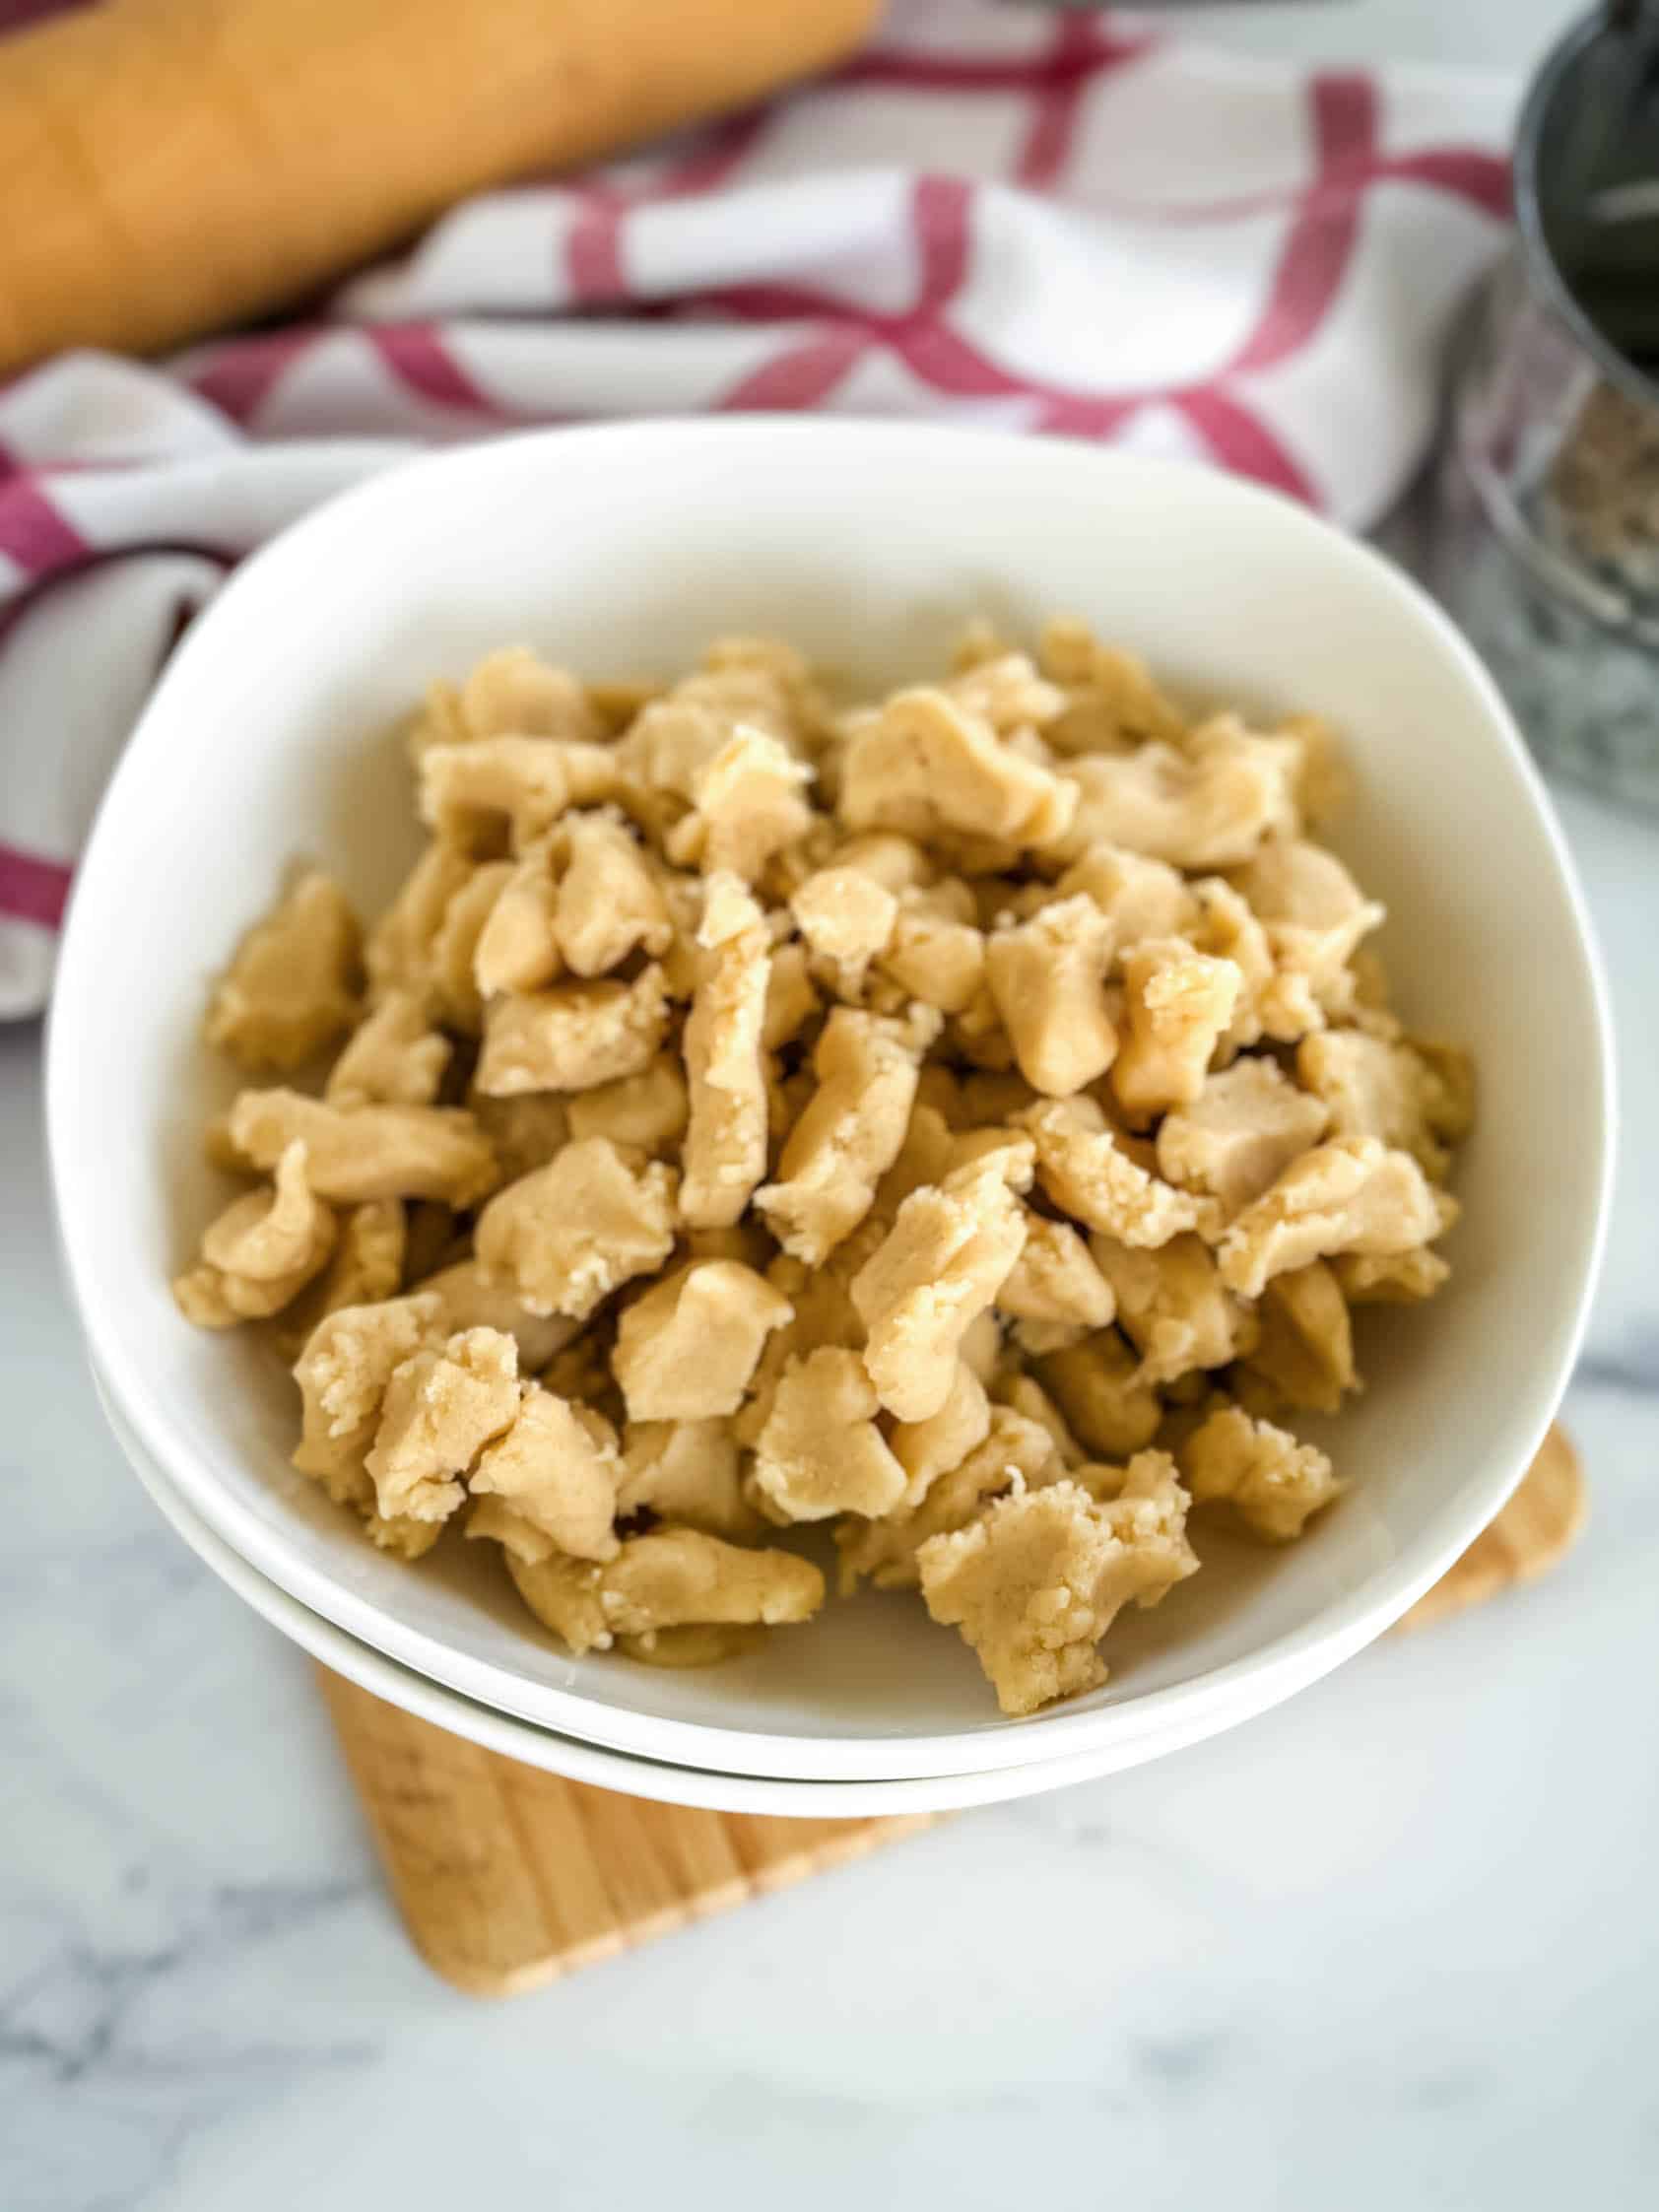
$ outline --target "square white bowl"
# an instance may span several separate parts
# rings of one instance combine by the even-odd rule
[[[1493,685],[1444,618],[1392,568],[1287,502],[1220,475],[1082,446],[906,425],[756,418],[551,432],[455,450],[397,469],[320,508],[241,569],[176,652],[113,778],[77,881],[58,976],[49,1052],[48,1136],[64,1244],[89,1342],[127,1421],[197,1512],[262,1575],[354,1636],[466,1696],[560,1732],[671,1764],[817,1780],[955,1775],[1135,1743],[1140,1755],[1249,1716],[1340,1662],[1406,1609],[1502,1504],[1538,1444],[1569,1373],[1592,1287],[1611,1163],[1611,1043],[1586,919],[1539,782]],[[663,1674],[603,1653],[573,1660],[531,1623],[484,1548],[452,1543],[415,1570],[383,1557],[287,1462],[297,1424],[293,1386],[259,1347],[190,1329],[166,1287],[223,1193],[200,1156],[203,1118],[235,1088],[197,1039],[208,979],[301,852],[336,870],[366,908],[387,897],[416,849],[408,769],[388,726],[428,680],[516,639],[586,671],[673,671],[721,631],[776,632],[871,685],[933,668],[974,613],[1018,634],[1064,608],[1200,695],[1260,709],[1318,709],[1342,729],[1358,794],[1336,840],[1391,913],[1382,944],[1412,1026],[1468,1042],[1482,1073],[1482,1123],[1460,1166],[1454,1283],[1430,1308],[1363,1314],[1359,1342],[1367,1392],[1329,1432],[1349,1494],[1287,1553],[1200,1532],[1205,1572],[1112,1632],[1106,1688],[1027,1721],[1000,1720],[970,1654],[900,1595],[864,1596],[723,1669]]]

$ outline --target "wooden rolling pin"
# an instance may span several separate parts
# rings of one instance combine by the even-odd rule
[[[281,305],[415,233],[451,201],[532,170],[575,165],[702,115],[739,105],[843,55],[866,30],[877,0],[102,0],[62,10],[38,0],[14,32],[0,6],[0,373],[76,343],[149,352]]]

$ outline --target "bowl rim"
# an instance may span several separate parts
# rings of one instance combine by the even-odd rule
[[[1161,1745],[1157,1754],[1129,1744],[967,1774],[882,1780],[798,1780],[685,1767],[608,1749],[503,1712],[410,1669],[305,1606],[245,1560],[194,1510],[172,1479],[143,1450],[90,1361],[94,1390],[115,1441],[151,1503],[190,1551],[257,1615],[318,1663],[365,1692],[446,1732],[583,1786],[682,1807],[778,1818],[886,1818],[934,1816],[1033,1795],[1125,1770],[1177,1745]]]
[[[594,1744],[686,1767],[800,1778],[872,1779],[989,1771],[1144,1735],[1182,1736],[1202,1714],[1221,1727],[1268,1709],[1353,1655],[1416,1601],[1507,1500],[1546,1434],[1578,1355],[1598,1275],[1612,1188],[1616,1111],[1610,999],[1583,896],[1545,787],[1493,680],[1442,609],[1388,560],[1285,496],[1224,472],[1069,438],[1018,438],[980,427],[755,414],[728,418],[660,418],[530,431],[408,458],[325,500],[242,563],[179,643],[143,710],[100,803],[69,900],[46,1037],[46,1142],[59,1239],[73,1298],[92,1351],[144,1445],[232,1548],[304,1606],[405,1665],[487,1705]],[[1469,691],[1472,710],[1524,792],[1567,921],[1597,1047],[1586,1135],[1594,1147],[1595,1208],[1578,1227],[1574,1293],[1509,1399],[1516,1445],[1492,1467],[1454,1524],[1426,1526],[1314,1618],[1202,1674],[1092,1709],[1065,1708],[942,1734],[797,1736],[640,1713],[546,1683],[534,1686],[534,1714],[501,1670],[454,1650],[296,1556],[199,1461],[100,1295],[94,1235],[71,1157],[76,1008],[93,953],[101,854],[118,837],[125,804],[164,742],[173,695],[231,609],[304,568],[316,543],[448,478],[492,474],[521,491],[521,469],[598,454],[616,467],[648,463],[652,449],[729,451],[805,444],[845,448],[848,467],[879,468],[882,452],[901,448],[961,470],[995,446],[1017,451],[1030,469],[1084,470],[1156,489],[1172,502],[1212,500],[1254,511],[1274,530],[1299,532],[1414,625],[1426,653],[1447,661]]]

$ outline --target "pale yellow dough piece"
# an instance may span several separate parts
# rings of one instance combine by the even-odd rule
[[[751,1479],[760,1494],[787,1521],[823,1520],[847,1511],[873,1518],[894,1510],[905,1494],[907,1473],[875,1425],[880,1401],[856,1352],[828,1346],[788,1362],[772,1397],[771,1410],[758,1440]]]
[[[1365,899],[1341,861],[1326,849],[1304,839],[1275,838],[1266,841],[1232,880],[1264,926],[1280,971],[1303,978],[1314,1003],[1332,1013],[1345,1011],[1353,1005],[1354,985],[1347,969],[1361,939],[1387,918],[1382,905]]]
[[[1228,1502],[1251,1532],[1273,1542],[1290,1542],[1300,1536],[1308,1519],[1334,1500],[1341,1488],[1327,1454],[1266,1421],[1255,1420],[1235,1405],[1214,1411],[1186,1441],[1179,1457],[1194,1503]]]
[[[334,1243],[335,1224],[329,1209],[314,1197],[307,1182],[305,1146],[297,1140],[286,1147],[276,1165],[273,1187],[235,1200],[203,1234],[202,1257],[226,1274],[272,1285],[302,1273],[307,1277],[321,1267]]]
[[[648,1509],[661,1520],[701,1529],[714,1536],[741,1541],[756,1535],[764,1524],[742,1491],[740,1446],[730,1424],[720,1420],[629,1423],[623,1432],[623,1477],[616,1502],[619,1518]]]
[[[956,1137],[952,1125],[937,1108],[921,1102],[919,1084],[916,1104],[912,1107],[902,1145],[876,1188],[870,1217],[889,1226],[904,1199],[920,1188],[941,1182],[957,1162]]]
[[[555,982],[563,972],[564,961],[556,930],[559,897],[546,840],[537,840],[499,880],[499,886],[473,939],[471,963],[473,988],[481,1002],[501,993],[535,991]]]
[[[598,719],[602,735],[614,738],[623,736],[645,708],[665,695],[669,686],[660,678],[640,676],[618,676],[588,680],[583,687],[589,704]]]
[[[277,1164],[273,1186],[237,1197],[210,1226],[202,1238],[200,1264],[174,1283],[175,1298],[186,1317],[204,1327],[223,1327],[243,1319],[265,1318],[285,1307],[326,1265],[337,1240],[334,1214],[312,1194],[307,1180],[305,1147],[298,1140],[286,1147]]]
[[[977,1165],[992,1165],[1010,1189],[1023,1194],[1030,1191],[1035,1179],[1035,1142],[1023,1130],[1000,1124],[988,1124],[953,1132],[948,1169],[950,1173]]]
[[[890,832],[872,832],[843,838],[833,845],[833,865],[858,869],[895,896],[935,883],[939,870],[916,838]]]
[[[726,871],[751,884],[759,878],[771,856],[796,841],[813,826],[813,812],[802,787],[811,781],[812,771],[783,742],[756,726],[739,724],[692,778],[693,812],[671,831],[665,844],[670,858],[680,865],[697,865],[706,877]]]
[[[764,1630],[754,1625],[684,1624],[677,1627],[647,1632],[638,1636],[619,1635],[614,1647],[630,1658],[654,1667],[679,1670],[708,1666],[754,1651],[763,1640]]]
[[[798,943],[785,943],[771,953],[763,1027],[763,1044],[767,1051],[775,1051],[794,1040],[819,1011],[821,1002],[810,973],[806,948]]]
[[[711,640],[701,656],[698,671],[680,688],[685,695],[724,702],[730,711],[774,729],[776,734],[810,746],[822,730],[826,711],[807,658],[785,639],[772,636],[738,633],[723,635]]]
[[[988,1387],[1004,1356],[1002,1329],[994,1310],[987,1309],[979,1313],[963,1333],[959,1346],[960,1360]]]
[[[883,976],[913,998],[948,1015],[962,1014],[985,989],[986,942],[969,909],[965,914],[947,896],[950,885],[935,889],[901,891],[892,936],[878,962]]]
[[[646,705],[614,748],[615,757],[631,790],[631,804],[661,832],[683,823],[693,800],[697,777],[733,734],[732,714],[715,710],[709,703],[685,697],[690,686],[681,684],[667,696]]]
[[[614,1430],[594,1411],[533,1385],[522,1398],[510,1426],[482,1450],[467,1485],[474,1496],[495,1495],[548,1536],[562,1553],[577,1559],[604,1561],[615,1557],[620,1547],[613,1527],[623,1467]]]
[[[617,1558],[604,1566],[553,1557],[533,1566],[504,1547],[509,1572],[530,1609],[577,1653],[609,1647],[617,1636],[638,1636],[686,1625],[756,1623],[774,1627],[808,1620],[821,1607],[825,1593],[822,1573],[810,1563],[783,1551],[740,1549],[693,1528],[670,1527],[625,1540]]]
[[[1076,790],[1053,772],[1004,746],[990,722],[939,688],[919,687],[893,694],[849,738],[842,761],[838,812],[850,831],[891,829],[920,838],[951,831],[1004,840],[1019,848],[1050,846],[1066,833],[1076,807]]]
[[[339,1217],[335,1248],[325,1270],[310,1284],[286,1315],[275,1340],[284,1360],[293,1364],[320,1319],[344,1307],[370,1304],[395,1297],[401,1285],[408,1240],[404,1205],[398,1200],[376,1200],[355,1206]]]
[[[374,1495],[364,1465],[391,1374],[418,1349],[439,1339],[437,1300],[414,1296],[338,1308],[320,1319],[293,1369],[302,1401],[302,1434],[292,1459],[296,1467],[320,1479],[337,1502],[363,1504]]]
[[[623,1282],[657,1269],[674,1245],[676,1177],[672,1169],[603,1137],[570,1142],[549,1165],[499,1191],[478,1218],[474,1248],[487,1280],[507,1284],[529,1312],[584,1318]]]
[[[633,1145],[657,1155],[674,1153],[687,1128],[689,1115],[688,1088],[679,1057],[665,1050],[638,1073],[573,1096],[567,1105],[568,1135],[578,1140],[603,1136],[620,1145]]]
[[[1255,1311],[1261,1334],[1249,1358],[1247,1372],[1265,1382],[1277,1403],[1333,1414],[1339,1411],[1345,1393],[1358,1386],[1349,1307],[1332,1266],[1316,1260],[1305,1267],[1281,1274],[1267,1284]]]
[[[520,1303],[510,1282],[489,1280],[480,1259],[470,1256],[413,1282],[410,1288],[437,1302],[437,1327],[444,1336],[483,1326],[512,1336],[518,1347],[521,1372],[528,1374],[541,1370],[575,1334],[579,1323],[564,1315],[543,1316],[532,1312]]]
[[[449,902],[431,947],[431,997],[437,1014],[450,1027],[472,1036],[478,1034],[483,1024],[484,1000],[477,977],[479,948],[492,916],[515,876],[515,863],[509,859],[482,861]]]
[[[474,733],[467,725],[462,707],[460,688],[448,680],[437,679],[428,685],[421,704],[398,724],[411,763],[417,768],[425,752],[432,745],[465,743]]]
[[[1183,939],[1148,940],[1129,953],[1124,962],[1126,1035],[1110,1070],[1111,1091],[1129,1115],[1141,1118],[1189,1105],[1200,1096],[1215,1047],[1229,1025],[1244,979],[1236,964],[1196,952]]]
[[[1133,1452],[1150,1443],[1161,1423],[1163,1408],[1128,1345],[1114,1329],[1103,1329],[1081,1343],[1043,1356],[1032,1362],[1037,1380],[1056,1403],[1068,1428],[1088,1450],[1110,1458]]]
[[[958,1465],[986,1439],[990,1429],[992,1408],[984,1383],[965,1361],[959,1360],[949,1395],[937,1413],[920,1422],[893,1424],[888,1442],[907,1481],[898,1506],[908,1511],[920,1504],[938,1478]]]
[[[501,1532],[502,1555],[513,1582],[531,1613],[579,1656],[593,1649],[610,1649],[615,1639],[600,1601],[605,1565],[573,1560],[551,1549],[538,1558],[531,1555],[538,1547],[513,1528],[512,1520],[484,1521],[482,1506],[474,1508],[468,1535]]]
[[[1196,950],[1232,963],[1242,978],[1230,1022],[1218,1042],[1217,1063],[1266,1039],[1290,1043],[1323,1023],[1324,1015],[1302,977],[1281,972],[1264,927],[1232,885],[1218,875],[1196,881],[1190,888],[1199,915],[1187,933]]]
[[[1221,1240],[1220,1263],[1224,1280],[1243,1297],[1258,1298],[1271,1277],[1340,1252],[1378,1257],[1408,1252],[1435,1239],[1444,1225],[1442,1202],[1409,1154],[1388,1149],[1376,1138],[1340,1138],[1315,1147],[1295,1161],[1261,1197],[1240,1214]]]
[[[1028,1350],[1038,1352],[1055,1349],[1060,1341],[1072,1341],[1111,1323],[1117,1307],[1112,1287],[1096,1265],[1084,1239],[1074,1228],[1028,1209],[1026,1241],[1020,1256],[997,1296],[997,1309],[1021,1323],[1020,1339]]]
[[[638,949],[658,958],[667,953],[675,935],[662,890],[631,832],[619,820],[599,813],[568,817],[564,829],[566,856],[557,895],[557,940],[566,966],[574,975],[591,978],[602,974]]]
[[[1330,1113],[1323,1102],[1297,1089],[1271,1058],[1246,1057],[1208,1077],[1196,1099],[1166,1115],[1157,1133],[1157,1159],[1161,1175],[1172,1185],[1217,1197],[1229,1218],[1259,1197],[1296,1158],[1315,1145],[1326,1132]]]
[[[419,803],[422,820],[442,839],[475,848],[488,841],[493,827],[505,823],[514,850],[522,850],[570,809],[606,803],[623,794],[617,754],[608,745],[504,732],[459,745],[432,745],[422,754],[419,766]]]
[[[345,1107],[281,1089],[244,1092],[234,1102],[228,1121],[232,1143],[257,1168],[270,1169],[297,1139],[304,1144],[306,1176],[312,1191],[334,1203],[355,1204],[382,1198],[431,1198],[459,1209],[472,1206],[495,1186],[499,1176],[494,1153],[470,1114],[463,1110],[417,1106],[373,1105]]]
[[[769,1415],[776,1385],[790,1359],[826,1345],[856,1349],[866,1340],[863,1322],[851,1301],[849,1284],[885,1235],[885,1224],[872,1218],[850,1237],[823,1266],[811,1269],[782,1253],[765,1270],[767,1280],[791,1302],[795,1318],[769,1337],[754,1375],[748,1400],[732,1423],[740,1443],[752,1449]]]
[[[738,1261],[697,1260],[666,1277],[626,1307],[620,1319],[611,1368],[624,1394],[630,1422],[677,1420],[697,1421],[730,1416],[739,1410],[767,1335],[793,1318],[790,1301],[763,1277]]]
[[[391,989],[376,1002],[346,1042],[328,1076],[324,1094],[329,1103],[341,1106],[369,1104],[428,1106],[436,1098],[452,1051],[449,1040],[431,1027],[422,995],[402,989]]]
[[[1130,651],[1105,645],[1077,618],[1063,616],[1049,619],[1039,635],[1037,660],[1045,675],[1066,689],[1067,706],[1057,720],[1046,727],[1044,736],[1058,749],[1068,752],[1127,749],[1154,740],[1174,744],[1185,741],[1186,719],[1154,680],[1144,661]]]
[[[1040,673],[1026,653],[1001,647],[962,666],[945,687],[950,696],[970,712],[980,715],[1003,738],[1042,731],[1065,710],[1067,694]]]
[[[1110,842],[1187,870],[1219,869],[1247,862],[1267,836],[1277,832],[1294,835],[1299,825],[1294,785],[1300,750],[1288,740],[1251,734],[1233,715],[1222,715],[1192,733],[1181,747],[1154,740],[1127,754],[1104,754],[1067,761],[1064,771],[1076,795],[1074,820],[1058,850],[1072,860],[1095,843]]]
[[[850,1295],[869,1331],[864,1361],[882,1404],[901,1421],[918,1422],[938,1412],[949,1395],[962,1339],[969,1325],[991,1306],[1024,1247],[1026,1214],[1007,1182],[995,1156],[954,1170],[940,1185],[919,1190],[904,1200],[886,1239],[853,1280]]]
[[[1092,1467],[1079,1481],[1097,1498],[1103,1519],[1120,1542],[1143,1551],[1142,1565],[1151,1583],[1163,1579],[1163,1588],[1136,1594],[1136,1601],[1145,1608],[1156,1604],[1169,1586],[1195,1573],[1199,1564],[1185,1538],[1185,1524],[1191,1502],[1174,1458],[1161,1449],[1135,1453],[1123,1467]]]
[[[992,934],[985,947],[987,981],[1023,1075],[1037,1093],[1066,1098],[1099,1077],[1113,1062],[1119,1039],[1107,1007],[1104,987],[1114,940],[1111,925],[1091,898],[1081,893],[1044,906],[1025,922]]]
[[[1177,869],[1164,862],[1104,842],[1091,846],[1063,873],[1056,888],[1062,898],[1087,895],[1109,923],[1116,967],[1124,955],[1145,940],[1187,936],[1197,918],[1196,899]]]
[[[1170,1383],[1191,1373],[1224,1367],[1254,1342],[1255,1331],[1242,1305],[1225,1288],[1213,1253],[1200,1238],[1189,1233],[1153,1251],[1134,1249],[1109,1238],[1096,1237],[1092,1245],[1093,1255],[1115,1293],[1119,1325],[1142,1355],[1141,1379],[1156,1386]]]
[[[563,984],[532,993],[511,994],[494,1001],[486,1012],[484,1043],[475,1078],[477,1090],[496,1098],[543,1091],[579,1092],[638,1073],[655,1057],[667,1030],[668,1010],[663,971],[652,963],[630,982],[608,979]]]
[[[856,995],[869,965],[888,947],[898,912],[898,899],[872,874],[858,866],[842,865],[822,869],[809,876],[793,894],[789,905],[806,945],[826,964],[832,980],[844,996]]]
[[[1085,1463],[1089,1455],[1066,1421],[1056,1401],[1036,1378],[1021,1366],[1003,1366],[992,1377],[990,1386],[995,1404],[1015,1413],[1041,1428],[1050,1441],[1055,1465],[1069,1470]]]
[[[441,1345],[419,1348],[394,1369],[387,1383],[373,1441],[365,1461],[383,1519],[445,1520],[465,1499],[461,1478],[485,1445],[513,1422],[520,1400],[515,1343],[501,1332],[481,1328],[456,1333]]]
[[[228,971],[216,985],[205,1021],[206,1039],[246,1067],[291,1071],[348,1028],[357,1015],[361,947],[359,926],[342,889],[324,873],[310,869],[299,876],[274,909],[245,934]]]
[[[620,676],[588,680],[583,687],[589,704],[598,719],[602,735],[614,738],[624,735],[642,710],[665,695],[668,685],[662,679],[640,676]]]
[[[1203,1228],[1211,1219],[1212,1205],[1161,1180],[1132,1142],[1107,1124],[1095,1101],[1081,1096],[1067,1101],[1045,1101],[1019,1113],[1018,1120],[1035,1141],[1038,1181],[1054,1204],[1077,1221],[1134,1246],[1153,1248],[1186,1231]]]
[[[697,939],[706,963],[685,1031],[685,1055],[690,1097],[690,1118],[683,1151],[682,1215],[694,1227],[728,1227],[739,1219],[766,1168],[767,1102],[763,1040],[769,972],[769,939],[763,911],[736,876],[728,873],[710,876]]]
[[[1340,811],[1352,795],[1351,779],[1341,757],[1337,735],[1323,716],[1305,711],[1284,716],[1275,733],[1294,746],[1296,758],[1294,775],[1296,800],[1301,813],[1308,823],[1319,827]]]
[[[567,671],[545,663],[528,646],[514,645],[495,650],[474,666],[461,690],[458,703],[460,723],[468,737],[478,739],[512,733],[589,741],[599,739],[605,732],[579,681]]]
[[[910,1123],[920,1060],[939,1031],[938,1017],[918,1008],[904,1024],[844,1007],[830,1015],[813,1056],[817,1087],[786,1142],[780,1159],[778,1179],[756,1191],[755,1204],[786,1251],[809,1265],[820,1264],[869,1213],[879,1183],[897,1158]]]
[[[376,994],[395,989],[407,990],[427,1003],[435,993],[434,950],[449,905],[473,877],[474,863],[459,846],[442,838],[429,843],[390,905],[368,935],[365,959]]]
[[[472,1501],[466,1512],[464,1534],[468,1540],[488,1540],[499,1543],[511,1559],[534,1566],[561,1556],[553,1538],[512,1508],[503,1498],[483,1496]],[[583,1567],[586,1563],[569,1561],[572,1570]]]
[[[387,1516],[365,1506],[363,1509],[363,1523],[365,1534],[377,1549],[387,1552],[407,1563],[414,1563],[431,1551],[443,1535],[446,1523],[442,1520],[421,1520],[409,1514]]]
[[[1353,1029],[1318,1033],[1303,1039],[1295,1056],[1298,1081],[1328,1106],[1332,1133],[1339,1136],[1373,1137],[1394,1148],[1410,1152],[1427,1174],[1441,1180],[1449,1170],[1452,1148],[1468,1134],[1473,1122],[1473,1076],[1466,1055],[1443,1047],[1425,1049],[1408,1040],[1388,1041]]]
[[[882,1588],[915,1588],[919,1583],[918,1551],[930,1538],[966,1526],[987,1500],[1017,1487],[1050,1478],[1056,1470],[1053,1441],[1042,1425],[1000,1403],[990,1408],[985,1436],[956,1464],[932,1478],[920,1503],[875,1521],[846,1520],[838,1524],[833,1535],[840,1558],[839,1582],[843,1594],[851,1594],[865,1576]]]
[[[1349,1305],[1417,1303],[1434,1295],[1449,1277],[1450,1267],[1442,1257],[1425,1245],[1399,1253],[1379,1255],[1345,1253],[1335,1255],[1329,1264]]]
[[[1126,1602],[1153,1605],[1199,1565],[1184,1536],[1185,1499],[1163,1454],[1149,1453],[1129,1469],[1119,1505],[1102,1507],[1071,1479],[996,1500],[962,1530],[929,1539],[918,1554],[922,1594],[933,1619],[958,1628],[978,1657],[1006,1714],[1016,1716],[1101,1685],[1107,1672],[1095,1647]]]
[[[614,1633],[637,1636],[688,1626],[730,1625],[783,1626],[806,1622],[821,1608],[826,1590],[822,1574],[813,1564],[786,1551],[739,1549],[697,1529],[668,1527],[626,1542],[620,1561],[604,1575],[602,1605]]]

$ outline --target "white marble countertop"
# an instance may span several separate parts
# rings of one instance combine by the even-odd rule
[[[302,1659],[209,1576],[154,1514],[92,1404],[50,1245],[40,1154],[37,1034],[0,1031],[0,1464],[8,1510],[0,1585],[0,2203],[6,2212],[341,2212],[537,2204],[788,2202],[795,2212],[839,2212],[855,2193],[1002,2211],[1033,2185],[1159,2209],[1218,2200],[1234,2212],[1647,2206],[1659,2184],[1659,1289],[1651,1249],[1659,1203],[1659,829],[1569,792],[1560,801],[1611,967],[1622,1041],[1626,1157],[1606,1279],[1568,1417],[1593,1472],[1594,1521],[1578,1553],[1549,1581],[1427,1637],[1374,1649],[1284,1709],[1157,1767],[1035,1801],[964,1816],[858,1866],[494,2010],[450,1994],[414,1960],[390,1912]],[[1249,35],[1312,50],[1528,59],[1564,12],[1546,0],[1393,0],[1362,9],[1276,11]]]
[[[159,1520],[100,1425],[57,1280],[40,1169],[36,1036],[0,1031],[0,1408],[7,1527],[0,1579],[0,2205],[10,2212],[323,2212],[515,2204],[532,2181],[558,2206],[659,2196],[695,2207],[784,2191],[796,2212],[837,2212],[874,2171],[887,2202],[938,2185],[965,2212],[1003,2212],[1042,2160],[1160,2209],[1222,2193],[1231,2212],[1380,2212],[1648,2205],[1659,2165],[1659,1301],[1650,1248],[1659,1206],[1659,1033],[1652,946],[1659,940],[1659,829],[1567,792],[1560,801],[1610,963],[1622,1037],[1626,1158],[1602,1299],[1567,1415],[1593,1471],[1594,1518],[1579,1551],[1553,1577],[1486,1612],[1366,1654],[1285,1709],[1161,1765],[1046,1798],[962,1816],[876,1858],[497,2009],[450,1994],[416,1962],[391,1915],[303,1659],[210,1576]]]

